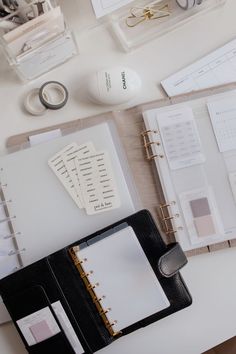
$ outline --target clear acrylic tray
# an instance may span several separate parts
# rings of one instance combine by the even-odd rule
[[[157,6],[161,8],[168,6],[170,14],[168,16],[156,19],[148,19],[141,21],[145,17],[141,17],[145,7],[150,7],[152,10],[152,5],[155,1],[145,0],[141,0],[130,4],[130,6],[126,6],[110,15],[110,24],[115,35],[124,50],[128,51],[139,46],[156,37],[171,31],[198,16],[204,13],[224,4],[228,0],[204,0],[201,5],[197,5],[191,9],[187,10],[180,9],[175,0],[160,0],[157,5]],[[131,28],[127,24],[127,20],[135,20],[135,18],[128,19],[128,17],[132,17],[132,13],[138,14],[137,22],[141,22]]]

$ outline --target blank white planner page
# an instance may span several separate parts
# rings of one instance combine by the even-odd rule
[[[104,123],[98,125],[63,136],[42,144],[4,156],[0,157],[0,181],[7,186],[3,187],[5,198],[13,201],[8,206],[10,215],[15,217],[11,222],[16,233],[21,233],[17,238],[18,248],[23,251],[21,255],[23,264],[27,265],[78,240],[107,225],[135,212],[135,195],[131,179],[118,139],[110,124]],[[48,160],[67,145],[73,142],[83,144],[88,141],[92,141],[96,149],[109,151],[113,171],[116,177],[121,204],[119,208],[95,215],[87,215],[84,210],[78,208],[48,165]]]
[[[83,263],[84,271],[93,273],[89,275],[89,280],[91,284],[100,284],[95,288],[95,292],[98,298],[105,296],[100,302],[104,310],[110,309],[107,315],[110,323],[117,321],[113,327],[114,331],[118,331],[142,319],[168,307],[170,304],[149,262],[132,228],[127,227],[75,253],[80,260],[85,258],[88,260]]]

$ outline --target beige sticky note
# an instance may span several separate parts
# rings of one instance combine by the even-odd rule
[[[194,223],[197,231],[198,236],[201,237],[207,236],[214,235],[216,232],[213,220],[211,215],[208,215],[200,217],[194,219]]]

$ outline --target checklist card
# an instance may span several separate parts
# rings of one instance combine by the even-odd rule
[[[164,148],[168,161],[170,168],[174,170],[177,169],[191,166],[197,164],[203,163],[205,159],[202,149],[200,139],[197,128],[196,123],[194,119],[192,110],[188,107],[182,107],[180,108],[163,112],[157,112],[157,119],[161,137]]]

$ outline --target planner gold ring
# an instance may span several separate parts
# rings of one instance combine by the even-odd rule
[[[161,18],[169,16],[171,13],[168,4],[162,5],[156,5],[154,4],[150,6],[140,7],[134,7],[130,9],[130,14],[126,19],[126,23],[128,27],[134,27],[145,21],[152,20],[161,19]]]

